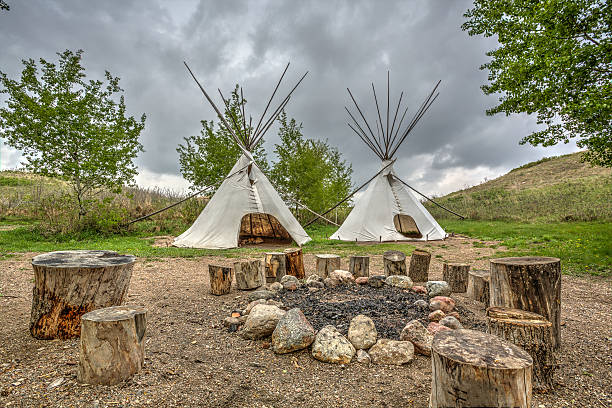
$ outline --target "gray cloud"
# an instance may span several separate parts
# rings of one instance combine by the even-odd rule
[[[387,68],[391,73],[391,101],[397,100],[401,90],[405,91],[404,99],[414,111],[437,80],[442,79],[439,98],[399,150],[396,171],[428,193],[442,193],[498,175],[520,164],[543,156],[575,151],[574,144],[547,149],[519,146],[518,141],[536,128],[534,119],[524,116],[485,116],[485,109],[494,105],[497,98],[484,96],[479,88],[486,80],[486,73],[477,69],[486,59],[485,52],[495,46],[494,39],[470,38],[460,28],[463,13],[470,5],[469,1],[437,2],[422,0],[409,2],[337,1],[324,2],[242,1],[159,2],[151,1],[94,2],[38,0],[25,2],[12,1],[10,13],[0,13],[0,33],[6,45],[0,57],[0,69],[15,77],[21,70],[21,58],[54,58],[54,53],[68,48],[85,50],[84,63],[90,77],[100,77],[105,69],[121,77],[129,110],[133,115],[148,114],[147,126],[141,138],[146,150],[139,158],[138,164],[143,173],[138,182],[148,185],[163,183],[171,187],[180,186],[176,146],[185,137],[199,132],[201,119],[214,119],[214,114],[192,82],[182,64],[186,59],[204,84],[214,91],[218,87],[228,93],[236,82],[243,84],[250,112],[255,115],[262,111],[270,92],[287,61],[292,64],[283,88],[285,92],[306,69],[310,74],[290,103],[287,114],[304,123],[304,132],[309,137],[326,139],[339,148],[353,165],[355,183],[367,179],[379,166],[378,160],[348,128],[344,106],[350,106],[346,86],[350,88],[371,119],[375,115],[370,85],[373,80],[379,93],[384,94]],[[265,137],[269,154],[278,138],[273,130]],[[15,165],[17,155],[12,152],[2,166]]]

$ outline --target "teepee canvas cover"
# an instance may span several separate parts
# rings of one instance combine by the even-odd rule
[[[270,182],[255,162],[251,153],[288,102],[291,95],[307,74],[303,76],[270,117],[264,120],[268,108],[289,66],[286,67],[255,129],[246,125],[244,110],[244,98],[242,102],[242,123],[232,117],[234,128],[239,129],[235,132],[225,119],[185,62],[190,73],[226,128],[242,151],[241,156],[212,198],[190,228],[174,240],[174,245],[180,247],[219,249],[238,247],[243,239],[247,238],[247,242],[260,242],[269,239],[280,241],[293,239],[300,246],[311,240],[307,234],[289,210]],[[227,108],[229,108],[228,101],[221,95]]]
[[[350,91],[347,89],[362,121],[358,121],[348,108],[345,108],[354,124],[347,124],[360,138],[382,161],[382,168],[369,184],[366,190],[358,199],[352,211],[342,225],[330,238],[347,241],[390,241],[413,240],[437,240],[446,238],[445,232],[402,180],[394,173],[392,161],[399,147],[439,94],[434,94],[440,82],[435,87],[423,103],[409,124],[400,132],[401,127],[408,108],[404,112],[396,126],[403,93],[401,93],[394,116],[389,110],[389,77],[388,75],[387,96],[386,127],[381,115],[376,93],[373,83],[372,88],[378,116],[375,123],[376,136]]]

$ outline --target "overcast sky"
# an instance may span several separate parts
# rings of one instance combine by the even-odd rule
[[[214,112],[205,101],[181,62],[186,59],[206,88],[230,92],[236,82],[243,86],[249,113],[258,117],[287,61],[292,62],[280,93],[286,93],[304,71],[310,72],[286,108],[288,115],[303,123],[305,137],[329,140],[353,166],[356,186],[379,170],[380,160],[349,130],[344,106],[350,106],[346,87],[350,88],[362,107],[373,117],[372,80],[382,96],[388,69],[391,76],[391,101],[397,100],[401,90],[413,113],[437,80],[441,79],[440,96],[399,150],[395,170],[404,180],[427,193],[439,195],[498,176],[519,165],[542,157],[578,151],[573,143],[544,149],[518,145],[520,139],[537,128],[534,119],[526,116],[485,116],[485,109],[496,104],[496,96],[484,96],[479,86],[486,82],[487,73],[477,68],[488,59],[484,53],[496,46],[495,40],[469,36],[460,29],[464,13],[471,1],[450,0],[390,1],[153,1],[6,0],[12,10],[0,13],[0,69],[14,78],[22,71],[21,58],[55,58],[56,51],[83,49],[85,70],[90,78],[101,78],[105,69],[120,77],[129,111],[134,115],[147,114],[146,127],[140,138],[145,150],[137,160],[140,172],[137,181],[141,186],[183,189],[188,185],[180,175],[176,147],[185,137],[199,133],[201,119],[215,119]],[[17,167],[21,159],[19,153],[2,145],[1,169]],[[274,128],[265,137],[270,160],[278,137]]]

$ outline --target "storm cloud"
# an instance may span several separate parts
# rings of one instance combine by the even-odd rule
[[[478,69],[487,59],[485,52],[496,46],[495,39],[470,37],[460,29],[469,1],[279,1],[176,1],[170,2],[146,1],[99,2],[33,0],[8,2],[12,10],[0,13],[0,34],[3,43],[0,55],[0,69],[14,78],[21,72],[21,58],[55,58],[55,53],[67,49],[85,49],[84,62],[89,78],[101,78],[105,69],[120,77],[131,115],[147,114],[147,123],[141,139],[146,151],[138,157],[138,184],[183,189],[188,184],[180,177],[176,147],[187,136],[199,133],[201,119],[216,119],[213,111],[206,103],[181,62],[187,61],[203,84],[216,94],[216,87],[228,94],[236,83],[243,85],[249,113],[258,117],[287,61],[292,62],[280,94],[286,93],[304,71],[310,73],[287,106],[288,115],[303,123],[305,136],[325,140],[338,147],[353,166],[355,184],[360,184],[380,168],[379,159],[349,130],[344,106],[350,106],[347,86],[371,119],[375,114],[370,82],[386,99],[386,73],[391,72],[391,105],[404,90],[404,100],[414,112],[438,79],[442,80],[439,97],[399,150],[395,170],[405,180],[429,194],[443,194],[497,176],[527,161],[578,150],[573,143],[544,149],[518,145],[519,140],[537,128],[535,120],[525,115],[487,117],[484,110],[495,105],[497,97],[483,95],[479,87],[487,81],[487,73]],[[21,159],[19,153],[2,145],[2,169],[17,167]],[[265,137],[270,160],[278,137],[274,128]]]

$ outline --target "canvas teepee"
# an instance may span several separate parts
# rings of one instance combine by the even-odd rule
[[[233,248],[242,243],[258,243],[271,241],[280,242],[291,242],[291,238],[300,246],[311,239],[289,210],[270,182],[256,164],[251,153],[288,102],[291,95],[307,74],[304,75],[268,119],[264,120],[267,111],[289,66],[286,67],[255,129],[246,125],[244,111],[244,100],[242,107],[242,124],[234,123],[235,127],[243,130],[235,133],[187,65],[185,65],[226,128],[230,131],[235,141],[242,151],[242,155],[192,226],[173,241],[175,246],[212,249]],[[219,91],[226,107],[230,105]]]
[[[354,208],[341,226],[330,238],[347,241],[390,241],[413,240],[437,240],[446,238],[446,233],[421,203],[412,191],[419,193],[399,178],[393,169],[394,157],[400,146],[437,97],[436,90],[441,81],[439,81],[420,107],[408,125],[400,132],[408,107],[397,123],[403,92],[400,95],[392,122],[390,124],[389,97],[389,77],[388,75],[386,121],[383,121],[374,85],[372,87],[377,113],[375,135],[350,90],[346,88],[363,122],[358,121],[348,108],[345,108],[354,124],[347,124],[360,138],[382,161],[381,169],[371,180],[366,190],[357,200]]]

